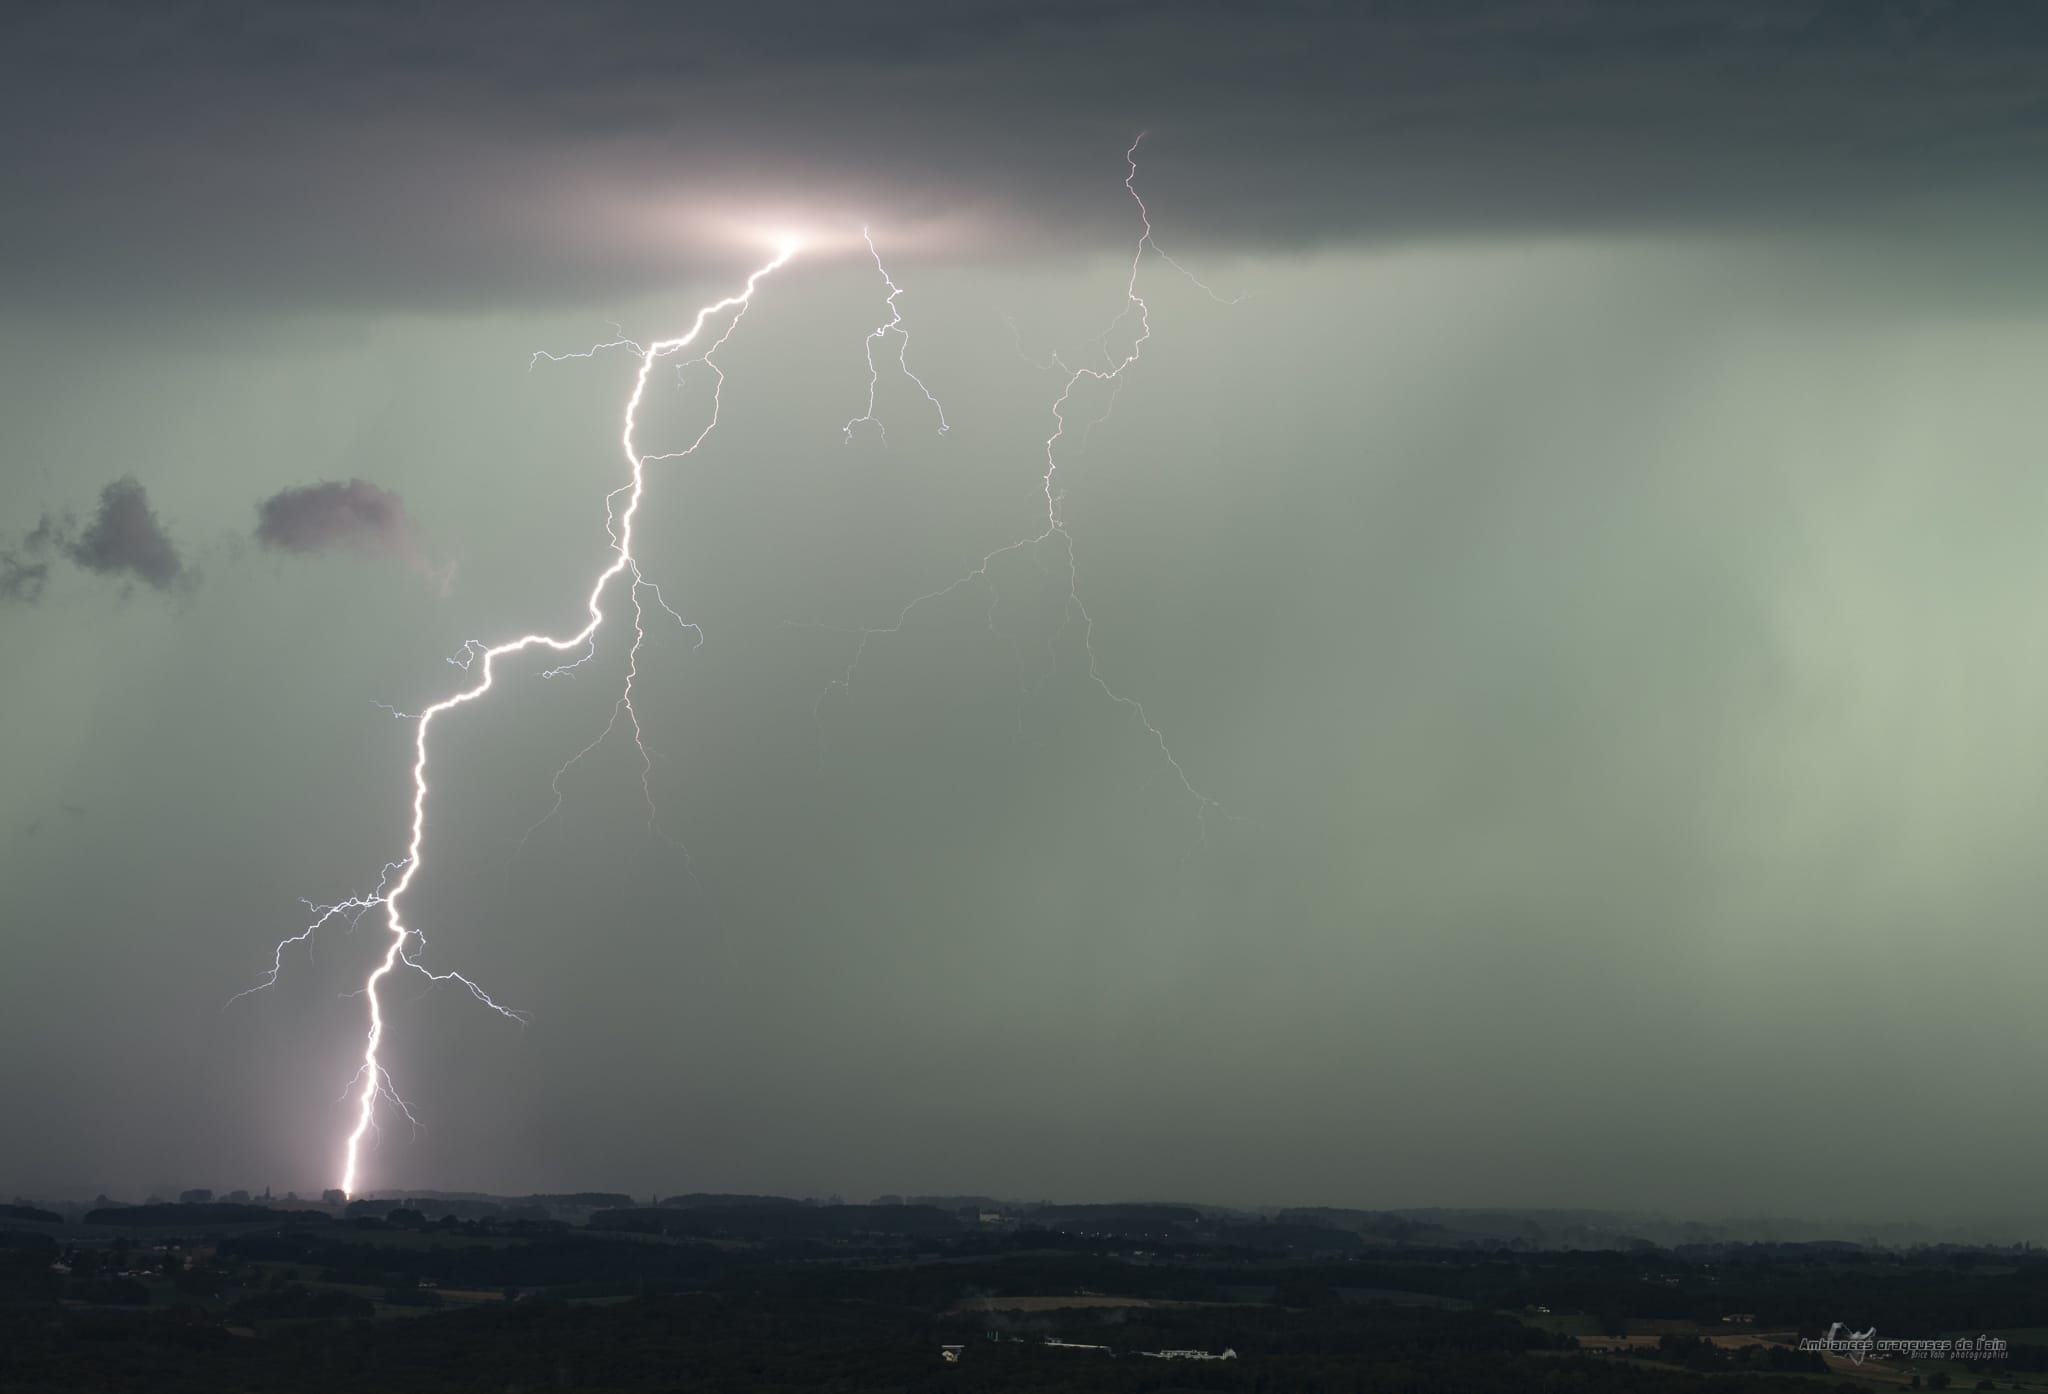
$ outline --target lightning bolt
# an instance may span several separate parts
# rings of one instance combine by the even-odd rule
[[[1137,209],[1142,230],[1132,256],[1123,305],[1101,334],[1103,367],[1071,366],[1056,352],[1040,368],[1067,374],[1051,407],[1052,429],[1043,442],[1044,529],[984,554],[972,568],[943,587],[911,599],[888,624],[846,631],[857,637],[853,654],[841,672],[827,683],[813,707],[814,719],[821,719],[823,706],[834,690],[847,693],[871,641],[901,632],[917,610],[975,584],[986,585],[990,593],[989,625],[992,631],[998,595],[989,571],[1000,559],[1053,543],[1064,557],[1068,590],[1059,627],[1048,644],[1051,649],[1078,622],[1089,680],[1112,702],[1124,710],[1151,741],[1194,809],[1200,834],[1206,838],[1209,816],[1222,810],[1220,803],[1198,789],[1141,702],[1110,684],[1094,644],[1094,620],[1082,597],[1075,545],[1063,511],[1065,492],[1056,482],[1061,446],[1069,430],[1067,415],[1075,391],[1087,382],[1109,383],[1111,410],[1129,369],[1138,362],[1151,335],[1149,307],[1138,288],[1140,270],[1148,254],[1159,257],[1218,303],[1235,305],[1242,297],[1222,297],[1156,245],[1148,209],[1136,186],[1138,148],[1145,136],[1141,132],[1125,152],[1127,175],[1124,184]],[[1137,329],[1128,351],[1120,355],[1110,348],[1110,336],[1135,315]],[[900,315],[870,335],[870,367],[874,339],[899,328]],[[848,437],[863,418],[857,418],[847,425]],[[895,287],[891,281],[890,307],[894,311]]]
[[[605,495],[605,526],[613,558],[595,575],[584,601],[585,623],[567,634],[529,633],[491,645],[472,639],[447,661],[477,680],[414,714],[378,703],[395,718],[414,722],[409,834],[403,858],[387,864],[374,892],[326,904],[305,903],[312,918],[303,930],[277,942],[268,974],[227,1003],[277,984],[286,951],[301,942],[310,948],[319,929],[340,918],[353,930],[372,909],[382,909],[387,946],[357,991],[367,1002],[368,1022],[362,1055],[340,1097],[354,1105],[355,1118],[340,1157],[340,1190],[356,1195],[364,1140],[376,1131],[379,1102],[387,1103],[417,1129],[419,1122],[379,1058],[386,1024],[381,989],[402,966],[438,985],[457,984],[490,1010],[521,1023],[527,1018],[457,971],[436,972],[421,961],[427,936],[404,919],[403,903],[425,863],[430,737],[437,721],[493,691],[499,659],[542,650],[567,660],[542,670],[542,677],[572,676],[594,657],[607,592],[625,576],[633,629],[622,690],[603,729],[560,767],[551,783],[553,803],[527,836],[560,810],[563,777],[619,728],[623,719],[641,756],[640,780],[650,831],[657,830],[651,762],[633,700],[650,601],[702,645],[703,631],[675,610],[646,576],[632,547],[649,465],[686,458],[700,447],[718,425],[725,375],[714,357],[744,317],[762,280],[785,265],[799,249],[792,240],[746,278],[740,291],[700,308],[686,333],[643,345],[623,335],[576,353],[535,353],[528,367],[629,349],[639,360],[617,438],[627,466],[626,481]],[[855,631],[859,641],[844,671],[819,695],[820,706],[833,688],[848,689],[870,639],[900,631],[918,608],[977,581],[990,584],[992,628],[996,596],[989,572],[998,559],[1055,541],[1065,558],[1069,592],[1052,646],[1078,623],[1090,680],[1148,734],[1195,808],[1203,830],[1218,803],[1198,790],[1141,703],[1110,685],[1094,648],[1094,622],[1081,596],[1074,543],[1063,513],[1064,492],[1056,482],[1070,401],[1083,382],[1109,382],[1112,400],[1151,335],[1148,304],[1138,292],[1139,272],[1148,254],[1161,258],[1215,299],[1228,303],[1155,245],[1148,211],[1135,185],[1139,136],[1125,152],[1128,171],[1124,184],[1137,206],[1143,230],[1132,257],[1124,304],[1102,334],[1103,367],[1071,367],[1055,353],[1046,367],[1068,374],[1051,407],[1053,427],[1043,443],[1045,528],[987,554],[964,576],[905,605],[891,625]],[[702,364],[714,375],[710,419],[681,450],[643,455],[636,442],[638,416],[655,367],[672,359],[680,382],[686,369]],[[950,429],[942,404],[908,364],[909,333],[897,302],[901,294],[865,226],[861,233],[887,292],[888,319],[867,334],[864,347],[869,376],[866,410],[842,428],[847,442],[866,424],[887,440],[875,407],[880,373],[875,345],[894,336],[896,365],[934,408],[940,434]],[[714,317],[731,310],[723,331],[699,353],[688,355]],[[1110,336],[1135,315],[1138,328],[1126,353],[1110,349]]]
[[[702,630],[669,606],[656,584],[645,580],[636,561],[629,563],[633,574],[634,637],[629,647],[625,682],[605,728],[559,768],[551,781],[552,805],[520,838],[521,847],[560,810],[564,797],[560,782],[574,766],[600,746],[616,730],[621,715],[627,719],[641,762],[640,781],[650,834],[658,831],[658,812],[652,795],[652,763],[632,698],[645,631],[644,591],[683,630],[695,635],[695,648],[703,644]],[[751,286],[722,334],[699,355],[676,362],[677,384],[681,386],[685,369],[698,362],[711,369],[714,377],[711,417],[697,436],[681,450],[642,457],[642,464],[676,460],[693,454],[716,428],[720,416],[725,375],[714,357],[737,329],[751,302]],[[630,345],[646,362],[650,351],[623,338],[581,352],[563,355],[536,353],[531,363],[592,357],[608,349]],[[620,542],[615,510],[617,497],[631,488],[630,484],[613,491],[606,499],[606,526],[615,548]],[[544,678],[569,673],[594,656],[594,632],[583,656],[573,663],[545,670]],[[696,879],[687,848],[679,840],[668,838],[683,853],[685,869],[694,884]]]
[[[379,986],[401,963],[439,982],[453,981],[467,988],[482,1005],[519,1020],[518,1014],[494,1001],[480,986],[456,972],[434,975],[413,957],[408,945],[424,945],[424,936],[402,920],[402,901],[422,866],[428,795],[429,736],[436,719],[484,696],[493,688],[497,660],[537,648],[564,654],[591,645],[604,621],[603,594],[622,574],[630,574],[635,620],[632,653],[635,659],[645,634],[639,594],[645,583],[632,549],[634,520],[643,496],[647,465],[692,452],[712,430],[710,424],[686,450],[664,455],[642,455],[635,441],[637,418],[655,362],[694,344],[712,315],[728,310],[745,311],[762,279],[783,266],[798,248],[787,244],[768,262],[749,275],[741,291],[700,309],[687,333],[638,348],[639,365],[624,409],[620,443],[628,468],[628,483],[606,496],[607,529],[615,556],[594,580],[585,602],[587,622],[571,635],[559,636],[531,633],[487,647],[473,641],[465,649],[465,669],[481,669],[478,682],[426,707],[419,715],[415,731],[410,838],[398,878],[382,896],[389,939],[386,953],[364,982],[370,1017],[357,1093],[357,1120],[345,1143],[340,1190],[355,1194],[362,1140],[372,1128],[378,1099],[393,1097],[378,1057],[385,1024]],[[631,668],[621,702],[639,738],[639,719],[631,706]],[[615,508],[620,494],[627,496],[623,508]]]
[[[384,889],[392,874],[400,869],[400,863],[387,863],[376,889],[371,895],[351,897],[331,904],[317,904],[309,900],[300,901],[314,917],[302,931],[279,941],[275,947],[271,968],[261,981],[229,998],[223,1006],[223,1011],[243,998],[276,985],[282,973],[284,952],[293,945],[305,943],[310,951],[318,930],[333,920],[345,919],[351,932],[368,911],[385,903]]]
[[[436,721],[492,691],[499,660],[535,649],[566,655],[582,649],[583,656],[544,671],[550,677],[572,672],[594,655],[596,635],[605,621],[604,594],[622,576],[628,576],[634,626],[625,684],[603,738],[625,717],[642,754],[642,787],[652,820],[651,765],[632,698],[647,616],[643,595],[702,642],[702,631],[678,614],[643,573],[633,549],[633,523],[644,493],[647,466],[692,454],[716,427],[720,393],[715,388],[711,420],[685,449],[644,455],[636,443],[638,416],[655,365],[693,346],[715,314],[734,311],[722,334],[694,360],[711,367],[722,390],[724,375],[711,356],[733,333],[763,279],[786,264],[799,248],[791,241],[747,277],[741,291],[700,308],[686,333],[644,345],[622,338],[571,355],[535,354],[533,362],[592,357],[609,349],[630,348],[640,360],[624,408],[619,443],[627,464],[627,481],[605,496],[606,527],[613,558],[594,578],[584,603],[587,622],[569,635],[530,633],[492,645],[470,639],[448,662],[477,676],[477,681],[413,714],[384,706],[395,718],[415,721],[410,830],[404,858],[387,864],[375,892],[323,905],[306,902],[313,918],[305,929],[278,942],[268,974],[229,1002],[276,985],[286,951],[295,944],[311,945],[319,929],[340,918],[353,929],[370,909],[382,907],[387,947],[359,990],[367,1002],[369,1020],[361,1061],[344,1090],[342,1101],[354,1100],[356,1119],[341,1152],[340,1189],[351,1197],[356,1191],[364,1139],[375,1131],[378,1103],[385,1100],[416,1128],[418,1121],[378,1057],[386,1025],[381,987],[400,967],[414,970],[435,984],[460,985],[484,1006],[510,1019],[524,1021],[523,1014],[496,1001],[481,985],[457,971],[434,972],[421,961],[426,935],[403,918],[403,901],[422,868],[426,840],[430,738]],[[599,742],[594,741],[569,762],[571,766]],[[559,805],[561,773],[553,783]]]
[[[925,384],[907,365],[909,335],[896,301],[902,293],[883,263],[867,227],[863,225],[862,236],[889,293],[885,302],[892,317],[867,335],[864,346],[869,375],[866,411],[863,415],[850,419],[843,428],[845,442],[851,443],[857,426],[873,423],[881,440],[886,441],[886,431],[876,414],[876,397],[879,381],[879,370],[874,358],[874,347],[877,341],[894,334],[898,336],[897,362],[904,376],[914,383],[934,408],[938,419],[938,432],[944,435],[949,429],[943,407]]]

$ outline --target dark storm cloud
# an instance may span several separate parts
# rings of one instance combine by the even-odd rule
[[[1102,189],[1130,132],[1150,128],[1146,182],[1179,241],[1287,248],[1331,239],[1586,228],[1796,228],[1948,248],[1956,258],[2037,241],[2042,208],[2036,174],[2048,134],[2048,10],[2031,1],[1445,0],[1365,5],[1311,0],[1195,5],[1149,0],[756,4],[264,4],[45,4],[9,36],[0,173],[16,197],[0,246],[8,290],[59,305],[92,294],[323,303],[483,302],[637,291],[694,258],[677,219],[710,201],[800,201],[910,222],[979,214],[981,232],[1021,247],[1098,239],[1131,212]]]
[[[70,514],[60,518],[44,513],[37,526],[12,546],[0,548],[0,600],[31,603],[41,599],[51,573],[51,558],[59,555],[94,573],[140,580],[163,592],[172,588],[188,575],[175,546],[154,513],[144,487],[130,475],[104,486],[97,512],[82,532]]]
[[[259,504],[255,538],[265,546],[305,554],[344,546],[360,552],[403,556],[413,552],[412,529],[399,495],[358,478],[343,482],[335,481],[284,489]]]
[[[75,564],[99,574],[137,578],[159,590],[170,590],[185,573],[177,550],[150,506],[145,488],[131,476],[110,483],[102,490],[98,512],[82,533],[64,544],[64,552]]]
[[[362,554],[394,558],[437,583],[445,594],[453,578],[453,563],[437,568],[424,553],[400,495],[359,478],[288,488],[258,503],[255,539],[263,545],[280,551],[307,554],[343,548]]]

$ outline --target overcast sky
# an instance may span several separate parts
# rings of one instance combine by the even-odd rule
[[[1368,1205],[1556,1204],[1909,1219],[2030,1208],[2038,1191],[2043,779],[2048,763],[2042,276],[2048,17],[2032,3],[929,4],[23,5],[0,21],[0,827],[2,1187],[44,1194],[334,1185],[380,919],[286,950],[277,986],[239,1001],[315,902],[372,893],[407,833],[413,713],[473,680],[445,661],[468,640],[574,630],[606,542],[633,351],[532,359],[679,333],[795,231],[810,245],[766,279],[723,350],[719,425],[693,457],[651,465],[635,550],[691,631],[653,609],[635,686],[656,817],[627,731],[555,775],[606,726],[626,672],[629,593],[615,586],[593,660],[569,677],[510,660],[492,696],[435,724],[426,862],[405,904],[430,968],[461,970],[531,1019],[522,1027],[414,974],[389,980],[385,1058],[421,1126],[386,1108],[363,1178],[374,1188],[925,1192]],[[983,557],[1045,530],[1044,450],[1067,373],[1131,351],[1124,287],[1141,228],[1124,153],[1141,130],[1136,180],[1163,251],[1138,263],[1152,334],[1116,392],[1085,378],[1070,396],[1057,478],[1101,683],[1092,680],[1061,539]],[[651,376],[641,444],[678,451],[709,421],[713,371]],[[863,222],[896,281],[913,367],[951,429],[879,345],[874,427],[863,339],[890,314]]]

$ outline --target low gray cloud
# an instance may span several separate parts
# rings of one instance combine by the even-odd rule
[[[177,549],[151,508],[144,485],[129,475],[104,486],[97,512],[82,532],[74,516],[43,514],[37,526],[11,545],[0,548],[0,602],[33,603],[42,599],[58,557],[98,574],[140,580],[160,591],[168,591],[189,576]]]
[[[255,538],[266,546],[291,552],[318,552],[343,546],[362,553],[408,556],[413,550],[412,529],[401,496],[359,478],[284,489],[259,504]]]
[[[345,481],[326,481],[282,490],[257,504],[258,520],[254,535],[259,544],[281,551],[305,554],[344,549],[365,555],[394,558],[445,586],[453,567],[436,569],[422,550],[400,494],[356,477]]]
[[[151,508],[145,488],[131,475],[107,484],[101,494],[98,511],[83,533],[63,544],[65,554],[77,565],[101,575],[133,577],[161,591],[174,587],[186,573],[178,551]],[[46,518],[43,528],[54,528]]]

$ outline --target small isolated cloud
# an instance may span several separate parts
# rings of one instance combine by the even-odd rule
[[[60,516],[42,515],[37,526],[13,544],[0,547],[0,601],[33,603],[41,599],[58,558],[99,574],[140,580],[160,591],[168,591],[190,579],[190,573],[150,505],[145,487],[130,475],[104,486],[96,513],[81,533],[76,517],[67,512]]]
[[[411,546],[412,528],[399,495],[358,478],[343,482],[325,482],[283,490],[258,504],[257,540],[267,546],[294,552],[315,552],[344,546],[366,554],[403,555]]]
[[[283,551],[307,554],[344,548],[361,554],[396,558],[445,587],[453,566],[436,569],[423,554],[400,495],[359,478],[288,488],[259,503],[255,537],[262,545]]]
[[[144,487],[130,475],[109,484],[102,490],[98,512],[82,534],[64,544],[65,554],[77,565],[103,575],[135,576],[158,590],[169,590],[185,573],[175,545],[164,531],[150,505]],[[41,537],[46,542],[56,540],[57,527],[47,519],[30,537],[31,546]]]

